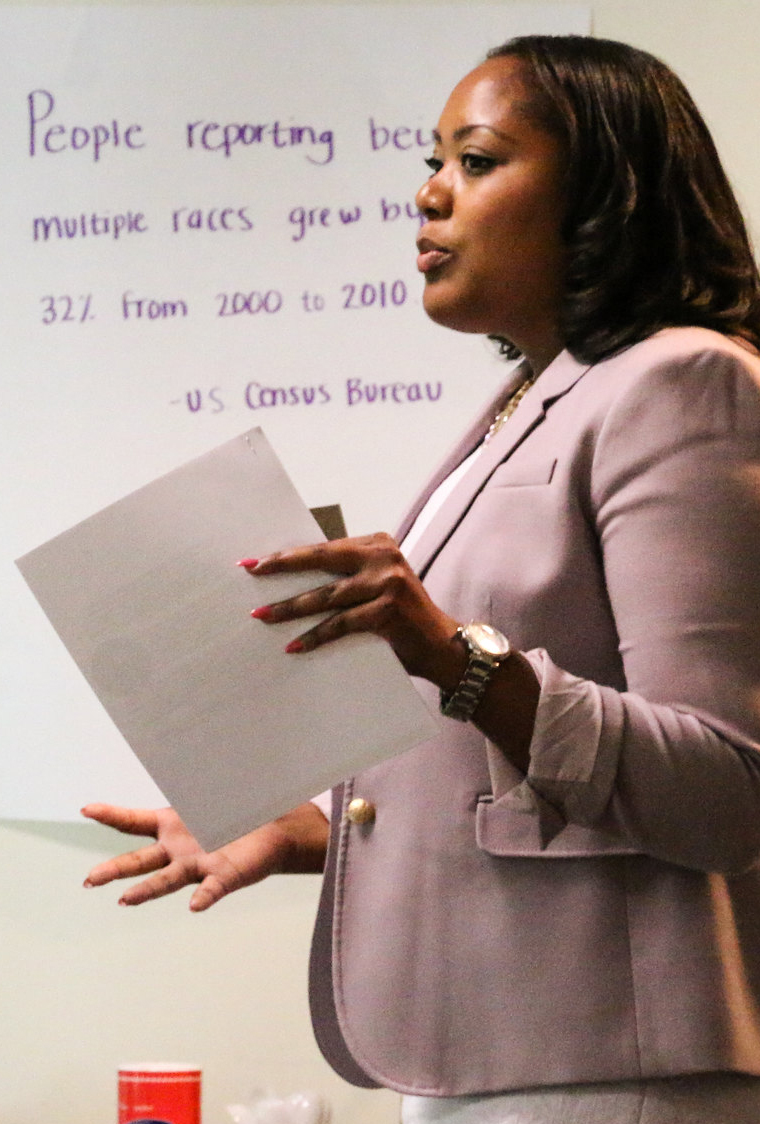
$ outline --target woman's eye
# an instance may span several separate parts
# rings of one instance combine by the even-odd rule
[[[462,154],[460,161],[466,172],[475,175],[483,174],[489,171],[495,166],[496,162],[493,158],[479,154],[467,152]]]
[[[425,159],[426,166],[430,169],[431,175],[435,175],[443,167],[443,163],[439,158],[431,156]]]

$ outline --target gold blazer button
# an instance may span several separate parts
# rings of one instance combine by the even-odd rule
[[[349,822],[358,825],[366,825],[374,822],[376,814],[376,809],[374,804],[360,797],[356,797],[350,802],[347,808],[346,815]]]

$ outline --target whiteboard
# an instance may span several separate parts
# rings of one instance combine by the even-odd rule
[[[0,9],[3,153],[1,203],[3,372],[0,609],[0,817],[71,820],[88,799],[151,805],[161,798],[69,659],[11,561],[158,475],[256,425],[262,427],[308,505],[341,504],[350,534],[393,528],[407,503],[461,427],[505,375],[489,344],[430,325],[421,310],[414,241],[419,221],[414,204],[435,122],[451,86],[494,45],[519,32],[588,32],[589,8],[562,4],[465,6],[25,7]]]

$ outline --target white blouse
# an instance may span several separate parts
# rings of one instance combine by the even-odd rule
[[[401,544],[402,550],[407,557],[412,548],[417,542],[437,512],[483,448],[482,442],[435,490],[428,499]],[[310,799],[322,811],[326,818],[330,821],[332,808],[331,790],[328,790]]]

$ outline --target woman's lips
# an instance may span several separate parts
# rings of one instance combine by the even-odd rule
[[[439,268],[453,258],[453,253],[448,249],[423,239],[418,244],[419,253],[417,259],[417,268],[422,273],[427,273]]]

